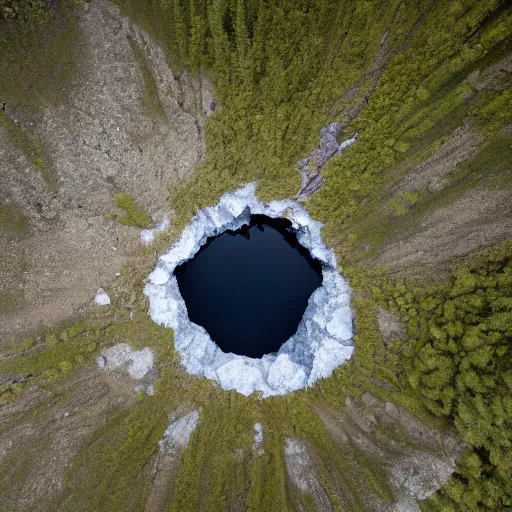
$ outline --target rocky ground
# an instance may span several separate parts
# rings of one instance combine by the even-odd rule
[[[6,341],[41,326],[49,326],[68,318],[93,298],[97,288],[111,282],[137,247],[139,231],[107,219],[108,214],[116,209],[114,199],[117,193],[129,193],[158,223],[166,212],[168,189],[191,172],[204,153],[203,123],[213,101],[207,80],[177,75],[168,66],[161,50],[136,26],[108,1],[84,3],[78,14],[81,36],[78,43],[81,49],[76,82],[68,101],[57,107],[46,107],[35,117],[21,106],[7,101],[5,115],[21,129],[30,133],[46,151],[50,175],[58,177],[52,188],[0,124],[0,204],[18,212],[22,219],[22,234],[0,231],[0,258],[3,263],[0,276],[0,341]]]

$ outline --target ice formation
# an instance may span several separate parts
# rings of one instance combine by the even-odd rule
[[[263,447],[263,428],[261,423],[255,423],[254,426],[254,442],[252,448],[253,454],[255,457],[259,457],[263,455],[265,451]]]
[[[106,306],[110,305],[111,300],[107,293],[101,288],[100,287],[97,291],[94,301],[96,305],[101,306]]]
[[[293,201],[273,201],[267,204],[260,202],[255,195],[256,186],[253,182],[231,193],[224,194],[217,205],[199,210],[185,229],[180,238],[167,253],[161,256],[155,269],[150,273],[144,292],[150,303],[149,314],[156,323],[174,329],[174,341],[176,350],[180,353],[182,364],[189,373],[215,380],[225,390],[235,390],[246,396],[258,390],[264,397],[285,394],[312,385],[319,379],[329,377],[335,368],[350,358],[354,349],[352,339],[353,335],[352,316],[348,283],[337,271],[337,263],[333,251],[325,247],[321,238],[321,224],[311,218],[304,207]],[[308,249],[311,255],[322,263],[323,283],[311,296],[296,333],[282,345],[278,353],[265,355],[259,359],[223,352],[212,340],[205,329],[189,320],[185,303],[180,293],[174,271],[177,266],[193,257],[209,237],[216,236],[229,229],[235,230],[248,223],[252,214],[259,214],[274,218],[284,217],[290,220],[301,245]]]
[[[147,245],[153,242],[156,235],[157,234],[164,231],[168,229],[169,225],[169,218],[165,214],[162,220],[155,228],[141,230],[140,237],[140,241],[143,245]]]

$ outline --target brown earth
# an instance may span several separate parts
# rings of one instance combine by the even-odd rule
[[[148,36],[109,2],[102,0],[85,4],[79,15],[82,37],[78,77],[68,102],[56,108],[46,108],[37,120],[19,108],[13,109],[7,103],[6,114],[35,137],[50,156],[51,172],[58,177],[58,190],[52,190],[23,154],[10,140],[0,124],[0,205],[13,206],[25,216],[27,225],[20,235],[0,232],[0,298],[0,343],[42,326],[50,326],[73,315],[79,307],[90,302],[99,286],[108,290],[116,272],[120,272],[138,244],[139,229],[107,220],[107,215],[115,209],[114,196],[121,192],[130,194],[159,223],[167,207],[168,189],[189,173],[204,154],[203,122],[213,100],[207,80],[176,75],[168,66],[162,51]],[[147,91],[152,81],[156,92]]]

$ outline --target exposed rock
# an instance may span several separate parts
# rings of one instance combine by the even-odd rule
[[[399,338],[403,336],[404,332],[404,327],[399,320],[396,315],[379,307],[377,319],[378,319],[378,325],[381,332],[385,341],[388,341],[393,338]]]
[[[160,451],[169,454],[174,454],[179,450],[185,449],[189,443],[190,437],[199,423],[199,414],[197,410],[194,411],[184,416],[179,420],[171,422],[164,433],[163,437],[159,442]]]
[[[339,474],[340,489],[345,489],[345,495],[351,496],[347,489],[365,489],[359,497],[368,512],[411,512],[420,510],[417,501],[427,498],[445,484],[455,469],[456,461],[464,451],[464,445],[455,437],[448,433],[443,434],[426,426],[406,410],[390,402],[383,401],[366,392],[359,403],[347,397],[344,411],[340,413],[316,405],[315,409],[332,438],[344,452],[348,469],[344,474]],[[384,468],[383,478],[394,498],[390,501],[383,499],[375,489],[367,485],[364,478],[365,470],[361,466],[365,460],[370,461],[373,466]],[[347,505],[352,502],[348,498]]]
[[[409,234],[388,244],[371,263],[384,267],[395,273],[400,271],[422,275],[427,273],[431,276],[439,278],[447,276],[452,262],[457,258],[463,257],[477,250],[496,244],[509,237],[512,232],[512,190],[473,188],[451,204],[422,217],[416,229]]]
[[[63,382],[59,383],[59,394],[34,387],[16,401],[0,408],[0,462],[2,469],[2,483],[9,492],[2,492],[1,511],[50,510],[66,486],[66,478],[83,443],[98,426],[107,422],[114,408],[122,407],[133,401],[133,386],[128,377],[118,373],[108,374],[86,367],[71,375]],[[33,410],[39,411],[36,418]]]
[[[413,168],[392,191],[394,194],[402,192],[413,192],[428,186],[431,191],[437,192],[443,189],[449,182],[450,178],[455,171],[458,165],[472,158],[477,155],[484,140],[484,136],[479,133],[473,128],[469,122],[466,122],[452,132],[449,138],[429,157],[425,159],[422,163]]]
[[[264,451],[262,446],[263,442],[263,428],[261,423],[256,423],[254,426],[254,442],[252,447],[254,456],[259,456],[263,455]]]
[[[0,233],[0,296],[7,290],[16,290],[18,298],[7,315],[0,309],[0,342],[19,337],[26,331],[45,325],[49,326],[72,316],[77,309],[87,304],[99,286],[107,285],[106,276],[113,276],[132,256],[140,230],[106,219],[115,208],[114,196],[121,191],[131,194],[142,208],[153,216],[167,209],[168,190],[189,174],[204,154],[204,118],[213,99],[208,80],[203,76],[195,78],[184,72],[178,77],[169,66],[161,48],[111,2],[102,0],[87,3],[87,12],[80,9],[77,13],[80,29],[76,36],[78,55],[76,85],[60,106],[43,107],[37,118],[9,98],[2,98],[7,104],[7,114],[36,139],[50,159],[49,164],[58,184],[58,190],[50,190],[42,177],[13,143],[5,129],[0,126],[0,205],[16,205],[27,220],[28,228],[24,235],[5,241]],[[145,80],[139,59],[145,60],[154,84],[162,116],[155,116],[145,105]]]
[[[301,492],[311,495],[314,500],[319,512],[328,511],[332,511],[328,498],[323,489],[317,475],[314,462],[305,445],[301,440],[294,438],[286,438],[284,447],[286,467],[288,475],[293,486]]]
[[[150,464],[149,472],[151,480],[151,485],[149,495],[144,509],[148,512],[153,512],[159,510],[169,510],[173,500],[176,481],[181,455],[188,445],[191,436],[199,423],[199,412],[195,410],[179,418],[179,414],[183,414],[182,408],[169,414],[169,425],[159,443],[159,450],[154,456]]]
[[[357,133],[351,138],[344,141],[338,145],[337,137],[342,127],[341,123],[333,122],[321,129],[319,147],[313,151],[310,155],[298,162],[297,167],[302,174],[302,185],[300,190],[296,197],[298,199],[308,198],[320,188],[325,181],[321,174],[322,169],[331,158],[344,150],[355,142],[358,135]]]
[[[128,373],[131,378],[138,380],[144,378],[153,367],[153,351],[148,347],[138,351],[132,350],[128,344],[121,343],[103,351],[103,359],[97,358],[98,366],[102,367],[107,371],[116,369],[121,367],[128,363]]]
[[[408,495],[418,500],[422,500],[430,496],[447,482],[449,478],[455,469],[455,464],[453,460],[448,461],[442,458],[437,454],[433,454],[426,452],[412,450],[394,462],[390,468],[390,475],[392,484],[404,494]]]

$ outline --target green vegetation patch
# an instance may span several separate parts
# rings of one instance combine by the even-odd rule
[[[0,10],[11,9],[18,14],[13,17],[0,17],[0,63],[2,70],[0,74],[0,101],[7,101],[8,108],[19,109],[29,114],[37,114],[44,105],[61,105],[68,97],[78,72],[79,43],[81,35],[79,25],[74,10],[77,4],[70,0],[61,0],[55,9],[48,10],[41,6],[47,2],[25,0],[0,0]]]
[[[117,207],[123,212],[122,214],[115,212],[109,213],[109,220],[116,220],[121,224],[127,226],[132,226],[141,228],[145,228],[149,226],[151,222],[151,217],[137,205],[133,196],[125,193],[120,193],[115,196],[115,202]]]
[[[73,370],[83,366],[90,357],[96,350],[98,346],[97,342],[98,328],[91,327],[81,321],[68,327],[46,334],[44,339],[35,344],[34,338],[26,338],[13,345],[11,349],[14,353],[4,359],[0,360],[0,375],[12,384],[5,384],[0,387],[0,399],[5,394],[7,398],[13,396],[13,389],[18,394],[24,390],[27,386],[35,384],[42,384],[57,380]],[[25,385],[16,387],[19,382]]]
[[[44,9],[46,5],[43,0],[0,0],[0,21],[2,18],[11,19],[24,19],[24,20],[36,18],[44,13]]]
[[[166,114],[158,93],[158,88],[154,76],[147,58],[144,52],[136,41],[132,37],[128,36],[128,41],[141,71],[144,85],[142,102],[144,107],[153,117],[163,119],[167,118]]]
[[[0,234],[8,238],[23,236],[28,231],[28,220],[21,209],[16,205],[0,205]]]
[[[51,189],[58,189],[58,179],[51,167],[47,152],[37,139],[27,130],[13,120],[5,112],[0,112],[0,129],[5,129],[9,139],[16,149],[22,153],[28,162],[32,166],[41,173],[46,183]]]
[[[431,503],[446,510],[498,510],[512,505],[512,489],[509,476],[512,465],[511,451],[512,443],[512,382],[510,369],[512,365],[512,244],[510,241],[487,254],[487,261],[461,265],[448,283],[431,289],[415,303],[409,301],[407,330],[411,339],[411,353],[405,371],[408,383],[434,415],[449,418],[462,438],[471,449],[458,466],[457,472]]]

